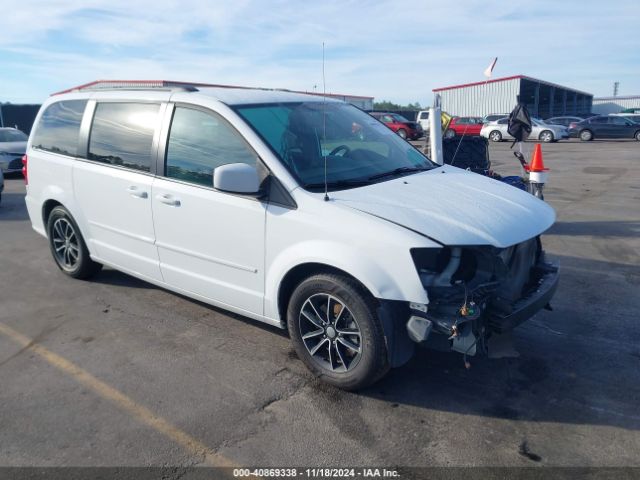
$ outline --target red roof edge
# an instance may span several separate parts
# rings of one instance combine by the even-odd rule
[[[562,89],[574,91],[583,95],[592,96],[593,98],[593,94],[573,88],[564,86],[543,80],[538,79],[524,75],[515,75],[513,76],[505,77],[484,81],[470,83],[450,86],[433,89],[432,92],[436,92],[467,87],[472,86],[482,85],[486,83],[490,83],[499,82],[517,79],[525,79],[547,85]]]

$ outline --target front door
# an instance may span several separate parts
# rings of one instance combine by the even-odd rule
[[[195,107],[177,105],[172,115],[166,148],[164,174],[156,178],[152,191],[152,202],[156,239],[162,273],[166,283],[183,291],[201,296],[218,304],[230,306],[258,314],[263,314],[264,276],[264,234],[266,205],[253,197],[230,194],[213,190],[213,170],[219,166],[231,163],[246,163],[256,166],[257,156],[232,126],[216,113]]]

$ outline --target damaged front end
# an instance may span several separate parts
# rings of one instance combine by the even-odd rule
[[[407,327],[408,336],[415,342],[439,349],[447,349],[462,353],[465,357],[475,355],[478,351],[496,356],[491,350],[493,343],[497,346],[508,332],[543,308],[550,308],[549,303],[555,292],[558,282],[558,267],[546,261],[539,236],[506,248],[497,248],[490,246],[460,246],[435,249],[413,249],[411,253],[421,281],[429,296],[429,305],[412,304]]]

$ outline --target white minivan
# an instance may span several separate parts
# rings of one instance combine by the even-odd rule
[[[417,344],[449,349],[467,355],[486,352],[491,343],[547,305],[557,286],[558,269],[545,261],[539,236],[554,223],[555,212],[545,203],[512,186],[450,166],[437,165],[374,118],[347,103],[319,96],[264,89],[189,87],[176,88],[87,88],[51,96],[42,106],[30,136],[25,159],[26,203],[34,230],[48,238],[53,258],[63,273],[82,280],[96,274],[105,265],[170,290],[288,330],[298,356],[317,376],[340,388],[358,390],[410,359]]]

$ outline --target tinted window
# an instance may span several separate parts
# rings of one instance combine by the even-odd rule
[[[88,159],[143,171],[150,171],[153,136],[158,121],[159,104],[110,103],[99,103],[96,107],[90,137]]]
[[[628,125],[628,124],[627,120],[621,117],[610,117],[610,123],[614,124],[615,125]]]
[[[216,114],[188,108],[177,107],[174,114],[171,127],[166,158],[166,176],[207,186],[213,186],[213,170],[219,166],[232,163],[244,163],[255,166],[257,159],[256,154],[250,150],[239,134],[229,124]]]
[[[608,123],[608,118],[606,117],[595,117],[590,120],[590,123],[595,124],[604,124]]]
[[[420,115],[420,119],[428,119],[429,117],[429,112],[422,112]]]
[[[35,148],[57,153],[73,156],[77,156],[77,150],[80,125],[86,104],[86,100],[69,100],[55,103],[50,105],[43,113],[33,138],[32,145]]]
[[[499,124],[508,124],[508,119],[504,118],[499,120],[496,122]]]

